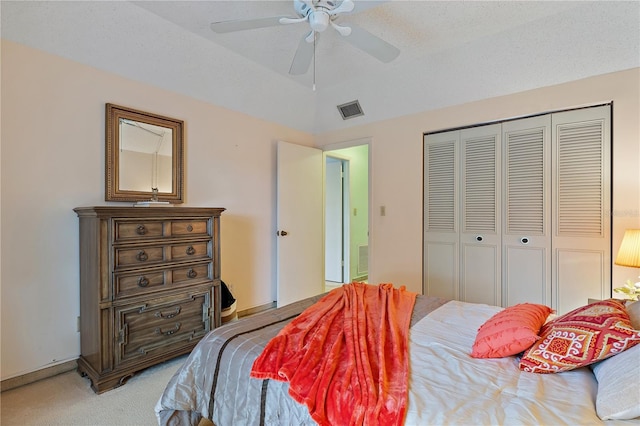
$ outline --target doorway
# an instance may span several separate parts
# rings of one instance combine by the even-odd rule
[[[369,269],[369,145],[368,140],[342,144],[325,151],[325,291],[330,290],[345,283],[368,280]]]
[[[349,227],[350,223],[349,216],[350,209],[349,178],[349,160],[330,153],[325,153],[325,233],[325,279],[329,286],[336,286],[349,281],[350,277],[349,269]]]

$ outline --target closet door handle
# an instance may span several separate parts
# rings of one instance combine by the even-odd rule
[[[483,237],[482,235],[478,235],[477,237],[476,235],[476,241],[481,242],[483,241]]]
[[[522,237],[520,240],[521,243],[524,244],[528,244],[530,241],[531,240],[527,237]]]

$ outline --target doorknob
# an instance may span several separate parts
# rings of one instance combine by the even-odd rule
[[[286,231],[278,231],[277,234],[279,236],[284,236],[288,235],[288,232]]]

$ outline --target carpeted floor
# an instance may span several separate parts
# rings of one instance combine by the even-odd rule
[[[169,380],[186,359],[185,355],[142,371],[134,376],[123,386],[99,395],[95,394],[90,387],[90,381],[73,371],[0,393],[0,425],[5,426],[38,426],[49,425],[72,426],[157,426],[154,407]]]

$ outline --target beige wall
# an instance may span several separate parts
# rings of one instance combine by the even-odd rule
[[[260,120],[141,83],[135,82],[17,44],[2,40],[1,215],[2,241],[1,290],[1,375],[5,379],[77,357],[79,353],[79,335],[76,331],[76,318],[79,314],[78,225],[73,207],[104,204],[104,129],[105,103],[109,102],[185,120],[186,205],[225,207],[221,222],[223,280],[232,285],[240,310],[274,301],[275,259],[275,141],[279,139],[307,145],[312,145],[312,135]]]
[[[279,139],[307,145],[323,145],[371,137],[371,202],[370,281],[403,284],[416,291],[421,289],[422,217],[422,132],[593,103],[614,101],[614,247],[618,246],[626,227],[640,227],[640,174],[640,69],[634,70],[410,116],[316,136],[309,135],[98,70],[4,40],[2,44],[1,107],[1,318],[1,379],[7,379],[79,356],[79,337],[75,325],[79,311],[77,218],[72,210],[75,206],[104,204],[104,105],[108,102],[182,119],[186,127],[186,205],[227,207],[222,219],[222,278],[232,286],[241,310],[273,301],[275,289],[275,141]],[[613,280],[622,281],[637,274],[636,270],[615,267]],[[380,205],[386,205],[386,217],[377,213]]]
[[[422,209],[423,133],[427,132],[550,111],[613,101],[613,211],[606,214],[613,214],[613,237],[614,257],[626,228],[640,227],[640,68],[563,84],[422,113],[339,131],[316,135],[316,145],[320,146],[367,137],[371,137],[372,173],[372,201],[369,278],[371,282],[391,282],[405,285],[415,291],[421,291],[422,263]],[[638,275],[638,269],[613,266],[614,287]],[[386,214],[383,218],[378,211],[383,204],[386,208]]]

